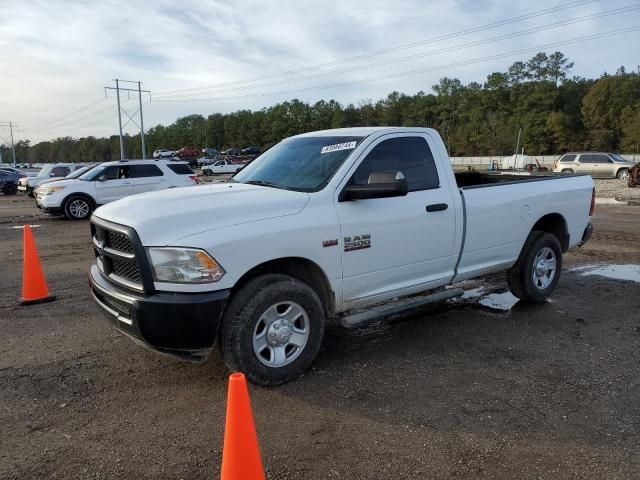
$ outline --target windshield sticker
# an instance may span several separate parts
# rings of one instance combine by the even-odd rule
[[[357,143],[356,141],[351,141],[353,142],[349,142],[337,144],[326,146],[321,149],[321,154],[329,153],[342,150],[348,150],[353,149],[355,148]]]

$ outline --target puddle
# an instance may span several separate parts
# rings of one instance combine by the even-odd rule
[[[466,290],[463,295],[459,298],[464,300],[465,299],[471,299],[481,297],[485,292],[485,288],[483,287],[479,287],[470,290]]]
[[[484,306],[496,310],[507,311],[511,310],[514,305],[520,300],[508,291],[503,293],[493,293],[485,296],[480,299],[479,303]]]
[[[600,276],[617,280],[631,281],[640,283],[640,265],[628,264],[598,264],[594,265],[590,265],[573,268],[571,272],[579,272],[581,276],[588,276],[593,275]]]

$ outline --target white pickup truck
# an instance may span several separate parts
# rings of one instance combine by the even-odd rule
[[[229,160],[224,159],[220,159],[209,165],[204,166],[202,169],[202,173],[205,175],[209,175],[224,174],[235,173],[243,167],[244,167],[244,164],[238,163],[234,163]]]
[[[460,295],[464,292],[452,283],[504,270],[510,290],[523,301],[541,302],[551,295],[560,277],[563,253],[589,240],[594,200],[593,181],[588,175],[509,176],[468,172],[454,174],[441,138],[433,129],[396,127],[342,129],[308,133],[285,139],[251,163],[227,183],[149,193],[113,202],[96,210],[91,221],[96,260],[89,273],[92,295],[101,309],[118,329],[149,348],[185,359],[202,360],[211,352],[217,339],[228,367],[244,372],[251,381],[265,385],[279,384],[300,376],[309,368],[320,348],[327,319],[338,319],[347,327],[369,319]]]

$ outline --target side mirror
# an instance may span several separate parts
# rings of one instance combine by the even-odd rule
[[[52,172],[49,176],[53,178],[54,177],[56,177],[56,174]]]
[[[97,179],[97,181],[102,182],[106,181],[107,180],[107,176],[104,174],[102,175],[100,175]]]
[[[406,178],[402,172],[376,172],[370,173],[368,184],[350,184],[345,187],[340,196],[339,201],[344,201],[405,196],[408,192],[408,184]]]

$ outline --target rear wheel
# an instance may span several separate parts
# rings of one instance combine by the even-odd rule
[[[559,281],[562,265],[562,249],[556,236],[545,232],[533,231],[529,236],[515,265],[507,271],[507,281],[509,289],[515,296],[524,301],[534,303],[544,302],[551,294]]]
[[[573,173],[575,172],[571,169],[567,168],[568,169],[564,169],[563,168],[562,173]]]
[[[7,195],[15,195],[17,192],[17,185],[12,183],[6,183],[3,188],[3,193]]]
[[[618,170],[616,177],[619,179],[627,180],[629,177],[629,170],[625,168],[623,169]]]
[[[237,292],[226,309],[221,326],[219,340],[224,359],[231,370],[243,372],[251,382],[261,385],[278,385],[302,376],[310,366],[318,353],[324,333],[324,311],[319,298],[315,291],[305,283],[290,276],[277,274],[269,274],[251,280]]]
[[[83,220],[89,217],[93,210],[92,202],[88,198],[81,196],[73,196],[66,200],[64,207],[65,216],[71,220]]]

